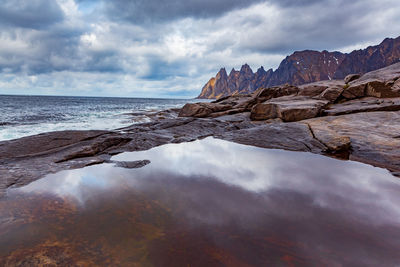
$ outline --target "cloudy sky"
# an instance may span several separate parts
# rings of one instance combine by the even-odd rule
[[[187,0],[0,0],[0,94],[36,94],[141,97],[174,97],[187,98],[197,96],[202,86],[223,66],[229,70],[233,67],[238,68],[246,62],[254,69],[262,65],[266,68],[276,68],[284,57],[296,50],[312,49],[317,50],[337,50],[346,52],[379,43],[386,37],[396,37],[400,35],[400,3],[395,0]]]

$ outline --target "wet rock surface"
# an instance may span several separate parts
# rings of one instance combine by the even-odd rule
[[[163,144],[187,142],[211,136],[244,144],[268,148],[275,148],[298,151],[304,151],[360,161],[387,168],[394,172],[400,172],[400,83],[400,64],[395,64],[386,68],[366,74],[346,85],[344,81],[325,81],[297,87],[288,85],[260,89],[250,95],[226,97],[210,103],[188,104],[180,110],[172,110],[162,113],[162,119],[157,115],[151,122],[134,125],[113,131],[68,131],[47,133],[15,140],[0,142],[0,196],[8,187],[25,185],[49,173],[57,172],[61,170],[78,168],[108,162],[112,156],[127,151],[146,150]],[[137,163],[125,163],[126,167],[131,167]]]
[[[140,160],[138,161],[121,161],[115,162],[115,166],[118,167],[122,168],[131,169],[140,168],[145,166],[151,163],[150,162],[149,160]]]
[[[394,172],[400,171],[400,138],[399,134],[400,128],[400,111],[394,112],[376,112],[360,113],[338,116],[331,116],[316,118],[304,121],[304,123],[307,123],[313,131],[315,138],[326,144],[331,140],[346,137],[350,139],[351,147],[349,151],[349,159],[359,161],[377,166],[386,168]]]

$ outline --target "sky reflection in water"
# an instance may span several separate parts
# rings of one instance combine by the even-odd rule
[[[355,162],[337,160],[308,153],[269,150],[236,144],[211,138],[190,143],[166,145],[141,152],[122,153],[112,159],[118,161],[132,161],[148,159],[152,163],[140,169],[123,169],[107,164],[53,174],[22,188],[11,190],[7,201],[18,203],[18,199],[35,196],[32,202],[52,196],[68,203],[75,203],[79,215],[75,220],[85,221],[89,214],[107,223],[108,228],[131,226],[115,223],[119,217],[131,220],[141,220],[143,214],[125,214],[125,209],[131,209],[144,200],[152,211],[156,207],[162,219],[157,219],[167,223],[157,226],[161,234],[146,246],[148,262],[157,265],[182,265],[198,263],[210,265],[238,265],[246,263],[255,266],[280,263],[310,266],[310,263],[329,265],[341,264],[354,266],[379,265],[394,266],[400,262],[400,180],[394,177],[386,170]],[[0,204],[0,215],[14,212]],[[110,252],[111,258],[125,258],[119,254]],[[112,207],[108,212],[102,211],[106,205]],[[170,246],[177,247],[175,251],[165,250]],[[146,223],[154,225],[154,221],[145,219]],[[96,238],[90,238],[89,242],[97,243]],[[178,252],[181,247],[186,248],[185,252]],[[84,223],[79,229],[86,231]],[[6,233],[13,233],[12,227]],[[0,240],[2,234],[0,221]],[[107,250],[104,241],[102,247]],[[96,259],[96,252],[91,256]]]

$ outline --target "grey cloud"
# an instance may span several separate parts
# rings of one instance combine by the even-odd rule
[[[282,7],[302,7],[312,5],[312,4],[324,2],[324,0],[266,0],[270,3],[276,4]]]
[[[292,1],[288,0],[282,1],[274,1],[268,1],[279,8],[280,16],[276,22],[278,25],[274,31],[266,33],[261,30],[248,33],[249,38],[240,40],[236,49],[251,52],[270,53],[289,54],[297,50],[304,50],[308,49],[317,50],[334,50],[359,43],[383,40],[386,37],[397,37],[398,33],[393,26],[391,36],[386,24],[380,26],[374,18],[378,17],[382,20],[392,21],[395,25],[400,25],[400,17],[398,16],[392,19],[388,16],[393,11],[400,16],[400,7],[393,6],[389,7],[379,1],[370,0],[366,1],[356,0],[351,2],[340,0],[324,0],[320,1],[308,0]],[[264,23],[258,27],[268,29],[270,25]]]
[[[171,0],[167,1],[163,0],[155,0],[151,1],[141,0],[117,0],[113,1],[105,1],[105,6],[108,14],[111,18],[124,20],[139,24],[150,22],[155,22],[168,21],[187,17],[202,18],[216,17],[234,9],[243,8],[259,2],[263,2],[263,0],[249,0],[245,1],[241,0],[188,0],[184,1],[180,0]]]
[[[41,84],[65,84],[73,78],[78,85],[81,79],[87,79],[85,88],[99,88],[101,77],[106,77],[128,93],[131,87],[155,92],[188,94],[197,95],[202,85],[223,66],[227,68],[238,67],[247,62],[254,67],[262,66],[275,68],[286,55],[298,50],[308,49],[321,50],[335,50],[348,46],[365,42],[377,43],[387,37],[398,37],[400,30],[400,6],[396,5],[396,0],[355,0],[351,2],[340,0],[252,0],[248,1],[230,0],[213,1],[209,0],[168,1],[120,0],[113,1],[97,0],[74,0],[78,5],[78,11],[72,15],[68,12],[64,13],[55,0],[0,0],[0,78],[0,84],[20,83],[6,80],[5,76],[26,77],[36,74]],[[112,84],[107,83],[106,87],[113,94]],[[90,38],[85,43],[83,36]],[[70,73],[67,79],[64,73]]]
[[[59,6],[56,1],[52,0],[16,0],[12,1],[0,0],[0,23],[2,24],[26,28],[31,28],[36,29],[40,28],[47,27],[52,24],[62,21],[64,17],[64,13]]]

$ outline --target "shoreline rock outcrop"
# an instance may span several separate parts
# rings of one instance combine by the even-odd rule
[[[112,131],[68,131],[47,133],[14,140],[0,142],[0,198],[9,187],[25,185],[50,173],[104,163],[113,163],[111,157],[122,152],[144,150],[164,144],[186,142],[210,136],[247,145],[269,148],[308,152],[367,163],[390,170],[394,174],[400,176],[400,62],[388,67],[345,81],[323,81],[300,86],[286,85],[260,89],[251,94],[230,96],[208,103],[196,103],[186,104],[181,110],[168,110],[168,116],[161,120],[156,116],[153,121],[134,125]],[[119,164],[121,167],[136,168],[149,163],[145,161]]]

